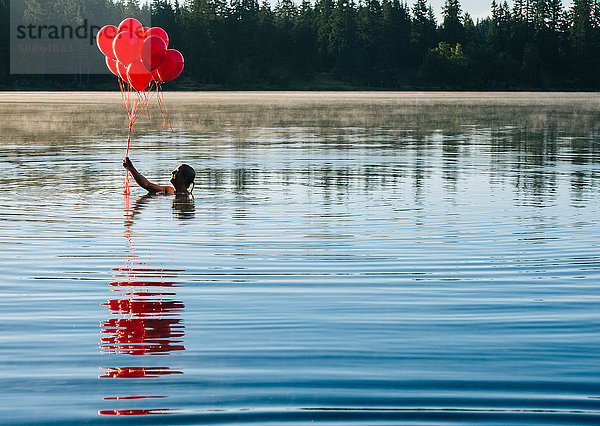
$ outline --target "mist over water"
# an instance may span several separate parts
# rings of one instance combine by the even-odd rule
[[[129,157],[152,182],[166,184],[172,170],[182,161],[196,168],[194,198],[151,196],[133,185],[129,197],[123,194],[126,115],[118,94],[0,94],[0,255],[1,422],[66,424],[83,422],[252,423],[425,424],[480,422],[500,424],[597,423],[600,412],[599,213],[599,95],[585,94],[297,93],[166,94],[173,130],[164,130],[159,110],[138,121]]]

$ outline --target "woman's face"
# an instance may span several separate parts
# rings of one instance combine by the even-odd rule
[[[180,166],[176,168],[176,169],[172,171],[172,175],[170,179],[170,182],[176,187],[181,184],[184,184],[184,176],[180,169],[182,168]]]

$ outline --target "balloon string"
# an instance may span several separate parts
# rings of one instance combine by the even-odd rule
[[[124,103],[124,106],[128,114],[128,116],[130,115],[129,100],[129,88],[128,86],[126,82],[119,77],[118,80],[120,88],[121,94],[122,99]],[[124,85],[127,85],[127,86],[124,87]]]
[[[118,76],[118,81],[120,89],[121,95],[121,99],[122,97],[123,102],[125,102],[123,86],[123,82],[121,78],[119,77]]]
[[[129,117],[129,88],[126,82],[124,82],[124,100],[125,108]]]
[[[133,132],[133,123],[130,119],[129,128],[128,137],[126,153],[126,157],[128,157],[129,150],[131,138],[131,136]]]
[[[166,129],[166,121],[165,114],[162,108],[161,95],[160,97],[161,87],[160,83],[156,82],[156,89],[158,105],[161,113],[161,116],[163,120],[163,129]]]
[[[164,106],[165,111],[167,116],[170,129],[173,131],[173,129],[170,117],[165,100],[164,96],[164,92],[161,87],[160,92],[161,97],[162,95],[162,102]]]
[[[147,88],[142,91],[135,91],[135,97],[133,94],[134,88],[122,79],[120,77],[118,81],[123,102],[129,118],[129,123],[127,144],[126,151],[126,157],[128,157],[129,153],[132,135],[135,134],[134,124],[137,119],[146,110],[150,119],[149,103],[154,93],[150,94],[153,87],[151,83]],[[124,194],[130,194],[129,183],[129,173],[127,170],[124,182]]]
[[[127,86],[127,109],[128,115],[131,121],[132,112],[131,93],[131,87],[128,83]]]
[[[128,102],[129,127],[126,155],[128,156],[130,145],[132,135],[135,134],[134,124],[139,117],[145,109],[148,110],[148,106],[150,99],[148,95],[149,89],[141,92],[136,91],[135,98],[131,100],[134,103]],[[129,93],[133,92],[129,88]]]
[[[122,99],[124,103],[125,108],[129,116],[129,111],[128,100],[125,94],[124,86],[123,88],[124,81],[119,77],[118,80]],[[124,181],[124,195],[130,195],[129,180],[129,173],[126,169],[126,175]],[[130,140],[131,132],[131,127],[130,129],[127,146],[126,156],[128,156]]]
[[[152,81],[148,87],[146,92],[146,96],[147,100],[146,109],[148,117],[149,120],[150,118],[150,111],[148,107],[148,103],[151,97],[151,95],[149,98],[148,94],[152,91],[152,86],[153,88],[154,81]]]
[[[129,173],[130,172],[126,171],[126,174],[124,182],[124,194],[128,195],[129,193],[130,195],[129,182]]]
[[[130,98],[129,105],[129,119],[131,122],[131,116],[132,118],[133,111],[135,108],[135,100],[132,100],[131,91],[131,85],[128,86],[129,92],[129,100]]]

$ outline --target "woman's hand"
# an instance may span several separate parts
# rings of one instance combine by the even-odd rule
[[[145,189],[151,193],[158,193],[173,194],[173,188],[171,187],[157,185],[147,180],[134,166],[129,158],[125,157],[122,164],[125,169],[127,169],[138,185]]]
[[[130,157],[125,157],[123,161],[123,167],[129,170],[134,166],[129,158]]]

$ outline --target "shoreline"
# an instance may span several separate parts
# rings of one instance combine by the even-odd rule
[[[484,92],[412,91],[408,92],[392,91],[198,91],[194,92],[184,91],[165,91],[165,96],[169,101],[200,103],[237,103],[241,104],[272,103],[284,104],[289,103],[319,102],[382,103],[395,103],[406,104],[407,102],[426,103],[434,102],[443,104],[450,103],[488,102],[529,104],[566,103],[585,101],[600,102],[600,92],[515,92],[511,91],[501,92]],[[0,91],[0,104],[18,103],[56,104],[110,104],[123,102],[120,91],[38,91]]]

